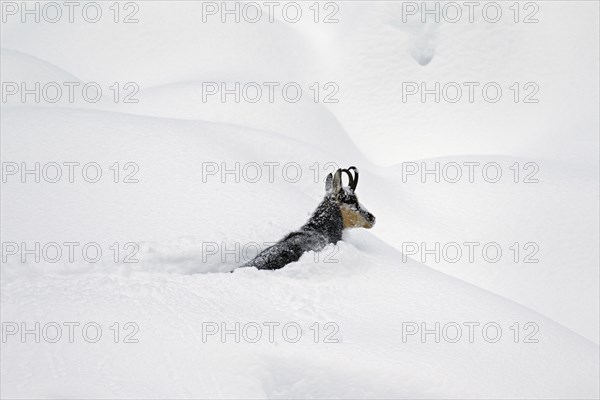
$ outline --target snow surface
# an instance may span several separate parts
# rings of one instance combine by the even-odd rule
[[[199,23],[199,3],[142,2],[138,24],[2,24],[1,81],[55,81],[138,82],[138,104],[90,103],[21,104],[13,99],[1,105],[1,161],[100,163],[106,173],[113,162],[137,162],[139,183],[118,185],[105,178],[94,185],[83,181],[33,184],[1,184],[2,242],[99,242],[106,249],[112,243],[139,242],[138,263],[113,263],[108,255],[99,262],[22,263],[14,258],[2,263],[1,287],[2,321],[100,323],[104,337],[95,345],[76,337],[75,343],[21,343],[13,337],[1,344],[1,396],[8,398],[258,398],[348,397],[389,398],[595,398],[599,397],[598,108],[598,3],[541,2],[540,24],[402,24],[398,3],[340,2],[339,25]],[[374,229],[347,232],[331,263],[312,253],[281,270],[268,273],[251,269],[227,273],[242,263],[233,256],[205,255],[203,243],[270,243],[303,224],[324,194],[324,169],[316,183],[310,167],[316,163],[360,167],[359,200],[378,218]],[[536,82],[542,87],[540,104],[406,104],[399,101],[398,84],[408,80]],[[338,82],[339,104],[315,103],[307,96],[298,103],[202,103],[200,88],[204,81],[250,82],[257,81]],[[497,162],[503,166],[535,161],[540,167],[538,184],[491,183],[421,184],[416,178],[403,183],[401,162]],[[539,243],[539,264],[513,263],[509,256],[496,263],[436,263],[400,253],[404,242],[458,242]],[[297,184],[287,182],[277,175],[274,183],[202,181],[202,162],[267,162],[298,162],[305,172]],[[301,324],[304,336],[295,344],[276,336],[275,343],[201,337],[206,323],[243,324],[272,322]],[[403,322],[463,325],[463,337],[456,343],[412,336],[402,341]],[[497,343],[488,343],[478,330],[471,344],[464,323],[498,323],[504,333]],[[138,343],[114,343],[109,325],[131,321],[139,325]],[[335,322],[339,343],[314,342],[310,325]],[[524,343],[524,323],[537,323],[536,343]],[[522,329],[516,344],[511,327],[517,321]]]

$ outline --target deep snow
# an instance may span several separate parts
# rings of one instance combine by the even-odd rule
[[[34,397],[400,397],[447,398],[458,397],[598,397],[598,259],[598,35],[598,3],[541,2],[540,24],[401,24],[396,3],[340,3],[340,24],[198,24],[198,3],[143,2],[139,24],[2,24],[1,81],[57,81],[138,82],[138,104],[115,104],[106,98],[97,103],[22,104],[12,98],[1,106],[1,161],[99,163],[105,175],[100,182],[20,184],[15,178],[1,185],[2,242],[99,242],[106,253],[100,262],[21,263],[15,256],[2,264],[2,321],[101,323],[104,337],[98,342],[21,343],[12,336],[2,347],[2,397]],[[323,195],[327,163],[361,168],[358,198],[378,219],[373,231],[349,231],[329,262],[312,254],[274,274],[251,270],[226,273],[242,263],[231,254],[206,254],[206,242],[227,245],[273,242],[304,223]],[[397,88],[405,80],[434,80],[535,81],[541,86],[540,104],[429,104],[400,102]],[[298,103],[202,103],[201,88],[204,81],[248,82],[259,81],[338,82],[339,104],[315,103],[307,96]],[[539,164],[538,183],[422,183],[416,178],[402,179],[402,162],[498,162],[506,173],[514,162]],[[215,335],[202,342],[203,323],[262,323],[271,321],[300,323],[304,332],[301,342],[221,342]],[[401,254],[404,244],[437,242],[500,242],[507,254],[498,262],[435,262]],[[297,162],[304,173],[297,183],[286,182],[278,168],[274,183],[222,182],[214,176],[203,182],[202,163]],[[420,341],[418,335],[402,341],[403,322],[461,324],[464,337],[457,343]],[[464,322],[497,323],[504,332],[498,343],[488,343],[479,333],[470,344]],[[507,248],[514,242],[538,244],[538,264],[514,263]],[[137,322],[139,344],[112,343],[111,323]],[[138,242],[137,263],[112,262],[109,246],[113,243]],[[112,183],[110,165],[136,162],[138,183]],[[310,325],[337,323],[339,343],[313,343]],[[537,324],[536,343],[523,343],[528,321]],[[519,343],[513,343],[513,323],[520,323]],[[310,168],[318,162],[317,180]]]

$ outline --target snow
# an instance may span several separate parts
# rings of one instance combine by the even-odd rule
[[[76,336],[75,343],[6,345],[4,351],[4,395],[8,397],[63,397],[67,395],[84,398],[141,397],[261,398],[320,397],[485,397],[491,394],[501,397],[565,397],[580,398],[593,395],[597,377],[596,345],[553,322],[521,306],[413,262],[400,264],[398,252],[366,232],[352,232],[340,246],[339,263],[314,263],[311,253],[285,269],[268,274],[245,268],[232,274],[176,274],[157,271],[119,272],[108,270],[49,277],[23,277],[5,282],[3,302],[5,320],[16,320],[24,314],[32,321],[94,320],[103,326],[106,339],[93,346]],[[490,317],[503,328],[503,337],[496,343],[485,342],[478,328],[473,344],[468,341],[466,328],[459,343],[422,343],[412,335],[406,343],[402,342],[402,322],[427,321],[431,330],[436,320],[442,323],[489,322]],[[202,336],[207,323],[223,324],[232,331],[237,321],[241,324],[277,322],[282,325],[274,332],[275,343],[269,343],[267,327],[258,343],[236,342],[231,333],[223,344],[219,335]],[[138,344],[112,343],[112,332],[107,329],[115,321],[136,321],[139,327]],[[514,343],[509,327],[515,322],[537,321],[539,343]],[[337,343],[314,342],[312,324],[332,322],[338,325]],[[279,329],[289,321],[303,326],[302,339],[296,343],[288,343]],[[18,360],[40,360],[34,365]]]
[[[1,191],[2,243],[97,242],[104,252],[100,262],[88,263],[77,249],[73,263],[64,256],[56,263],[10,256],[2,262],[1,287],[2,322],[61,324],[64,336],[56,343],[13,335],[1,343],[1,397],[12,398],[593,398],[599,397],[598,108],[598,3],[540,2],[539,24],[438,24],[402,23],[398,3],[339,2],[339,24],[287,23],[231,24],[199,23],[199,3],[140,2],[139,23],[127,26],[113,23],[2,24],[1,76],[3,82],[99,82],[107,93],[100,102],[22,103],[14,96],[1,104],[2,163],[98,162],[104,174],[98,183],[88,183],[77,173],[73,181],[19,183],[20,175],[9,176]],[[304,224],[325,193],[324,178],[335,166],[360,168],[358,198],[378,219],[372,230],[348,230],[336,248],[308,254],[279,271],[232,270],[257,250],[247,244],[265,246]],[[399,89],[403,81],[461,81],[536,82],[540,87],[540,104],[437,104],[401,101]],[[306,93],[299,102],[202,102],[202,83],[300,82]],[[419,175],[406,175],[407,166],[438,163],[498,163],[505,175],[497,182],[421,183]],[[408,253],[407,243],[498,242],[505,253],[498,263],[462,258],[456,264]],[[206,174],[206,166],[278,162],[272,183],[265,167],[257,183]],[[210,327],[235,329],[235,324],[263,327],[259,342],[205,334]],[[115,82],[137,82],[139,104],[113,103],[108,86]],[[314,82],[337,82],[339,103],[314,103],[307,88]],[[437,344],[433,334],[402,336],[411,326],[450,327]],[[102,338],[95,344],[83,339],[80,328],[91,321],[102,326]],[[301,340],[292,344],[280,329],[286,322],[302,326]],[[297,183],[286,180],[281,171],[286,163],[297,163],[303,172]],[[493,344],[481,332],[486,323],[502,327],[502,337]],[[537,244],[539,263],[523,263],[525,242]],[[526,163],[537,163],[539,183],[523,183]],[[124,343],[127,321],[137,324],[136,343]],[[129,241],[140,244],[133,263],[123,262]],[[127,162],[136,163],[135,183],[124,183]],[[70,343],[63,322],[80,322]],[[520,262],[514,263],[509,247],[517,241],[521,247]],[[456,323],[463,333],[456,344],[447,339]],[[279,322],[272,344],[264,324]],[[517,161],[522,171],[516,184],[509,168]],[[119,262],[113,262],[111,244],[120,244]],[[119,162],[119,183],[113,182],[113,163]],[[119,322],[119,343],[113,342],[113,323]],[[477,323],[471,343],[467,323]],[[335,326],[334,343],[324,341]],[[315,322],[320,335],[314,340]]]

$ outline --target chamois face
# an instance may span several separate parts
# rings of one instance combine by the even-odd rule
[[[375,217],[363,206],[359,202],[355,192],[358,181],[358,170],[353,166],[348,169],[338,169],[334,175],[329,174],[326,181],[326,189],[327,195],[331,197],[339,206],[343,221],[343,225],[344,229],[351,228],[364,228],[369,229],[375,225]],[[342,184],[342,172],[347,174],[349,178],[349,185],[345,187]],[[354,176],[352,176],[351,171],[354,171]]]
[[[372,228],[375,223],[375,217],[363,206],[359,203],[356,194],[350,192],[347,188],[343,188],[342,191],[338,195],[338,199],[343,220],[344,229],[351,228],[364,228],[368,229]]]

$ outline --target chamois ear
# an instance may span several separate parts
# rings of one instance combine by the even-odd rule
[[[326,178],[325,187],[326,191],[326,195],[331,195],[333,191],[333,175],[330,173],[329,173]]]
[[[338,169],[335,173],[333,177],[333,187],[332,191],[334,195],[336,195],[341,191],[342,187],[342,174],[341,176],[342,170]]]

